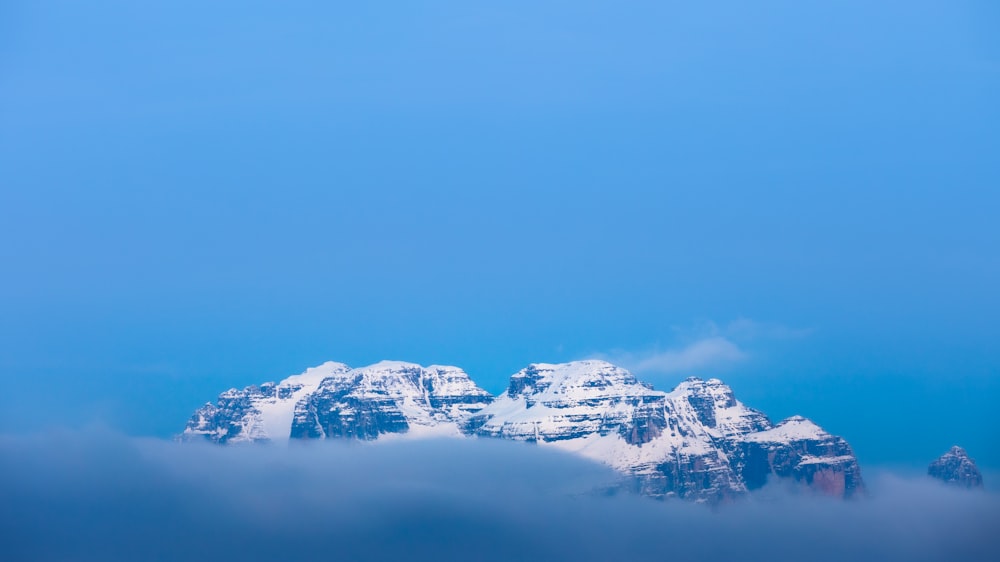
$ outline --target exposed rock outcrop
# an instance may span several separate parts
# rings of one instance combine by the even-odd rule
[[[347,438],[370,440],[392,434],[461,436],[466,419],[491,401],[492,396],[473,382],[464,371],[456,367],[438,366],[423,367],[410,363],[385,361],[365,368],[353,369],[343,364],[330,362],[279,382],[228,390],[220,395],[216,404],[208,403],[194,413],[181,437],[187,440],[203,438],[220,443],[273,441],[284,442],[291,438]]]
[[[928,466],[928,475],[949,484],[966,488],[983,488],[983,478],[973,459],[970,458],[964,449],[958,446],[954,446],[948,451]]]

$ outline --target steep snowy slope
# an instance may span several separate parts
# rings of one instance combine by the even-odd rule
[[[205,438],[220,443],[252,442],[263,441],[286,442],[289,438],[294,409],[297,402],[314,392],[324,380],[338,377],[351,371],[348,366],[340,363],[328,362],[316,367],[308,369],[302,374],[291,376],[278,383],[271,382],[250,386],[240,390],[234,388],[220,394],[216,404],[207,403],[194,413],[181,437],[185,439]]]

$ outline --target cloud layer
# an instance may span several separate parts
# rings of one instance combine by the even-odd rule
[[[296,447],[201,447],[90,432],[0,439],[0,530],[5,560],[59,560],[380,560],[400,558],[411,560],[714,560],[718,559],[827,560],[988,560],[1000,547],[995,527],[1000,518],[1000,502],[995,494],[953,491],[923,479],[876,478],[872,499],[844,503],[773,492],[770,497],[712,510],[698,505],[592,493],[616,478],[602,467],[525,444],[487,441],[403,442],[364,447],[320,443]]]

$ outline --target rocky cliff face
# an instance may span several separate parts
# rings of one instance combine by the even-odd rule
[[[400,434],[419,436],[436,435],[462,435],[460,428],[467,418],[492,400],[491,395],[474,384],[464,371],[455,367],[437,366],[423,367],[410,363],[385,361],[368,367],[353,369],[343,364],[330,362],[277,383],[270,382],[240,390],[231,389],[221,394],[216,404],[207,404],[195,412],[180,438],[188,440],[203,438],[220,443],[272,441],[284,442],[289,439],[338,438],[373,440],[385,435]]]
[[[982,476],[974,461],[968,455],[964,449],[954,445],[949,451],[930,464],[928,471],[928,475],[952,485],[968,488],[983,488]]]
[[[773,427],[766,416],[736,400],[731,389],[718,380],[690,378],[668,393],[654,390],[623,369],[602,361],[582,361],[558,365],[534,364],[512,376],[508,390],[468,420],[467,431],[475,435],[528,441],[571,451],[609,465],[632,477],[634,487],[641,493],[656,497],[676,497],[713,502],[733,498],[760,487],[773,477],[790,479],[823,493],[847,498],[864,490],[859,467],[848,444],[801,417],[790,418]]]
[[[844,439],[829,434],[810,421],[800,416],[794,416],[783,421],[773,428],[759,432],[746,434],[728,444],[734,469],[738,471],[748,489],[755,489],[763,485],[769,477],[789,478],[806,484],[811,488],[829,495],[844,497],[849,497],[863,491],[863,483],[857,461],[850,447]]]
[[[204,439],[219,443],[257,442],[262,441],[288,441],[293,414],[296,404],[313,393],[324,380],[337,378],[352,370],[346,365],[329,361],[317,367],[308,369],[302,374],[289,377],[279,383],[270,382],[247,387],[241,390],[233,388],[219,395],[216,404],[207,403],[195,412],[180,437],[185,440]]]
[[[432,366],[425,368],[415,364],[387,361],[325,379],[314,392],[297,403],[290,432],[292,438],[349,438],[372,440],[387,434],[408,434],[416,436],[462,436],[461,428],[470,415],[479,411],[493,399],[491,395],[474,384],[464,371],[455,367]]]
[[[626,485],[645,495],[715,502],[741,496],[775,478],[798,482],[818,492],[847,498],[864,490],[857,462],[846,441],[829,434],[805,418],[792,417],[774,426],[764,414],[738,402],[730,388],[718,380],[687,379],[670,392],[657,391],[620,367],[597,360],[557,364],[533,364],[513,375],[505,392],[494,400],[457,367],[422,367],[411,363],[385,362],[357,369],[331,362],[279,382],[224,392],[215,404],[206,404],[193,415],[182,437],[224,443],[326,438],[372,440],[396,436],[470,436],[518,440],[566,450],[606,464],[628,476]]]

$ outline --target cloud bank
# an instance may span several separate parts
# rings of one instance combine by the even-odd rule
[[[1000,518],[1000,502],[995,494],[951,490],[924,479],[877,478],[873,498],[852,503],[781,494],[717,509],[677,502],[661,502],[626,495],[610,496],[591,493],[616,477],[600,466],[525,444],[493,441],[397,442],[372,446],[319,443],[288,447],[211,447],[132,439],[105,433],[77,433],[0,439],[0,534],[4,559],[23,561],[48,560],[118,561],[265,560],[666,560],[991,560],[1000,547],[996,526]]]

